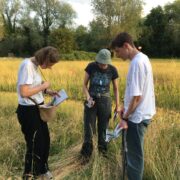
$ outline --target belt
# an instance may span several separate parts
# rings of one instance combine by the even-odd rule
[[[106,97],[110,97],[110,93],[109,92],[107,93],[95,93],[97,94],[93,93],[90,93],[91,96],[97,98]]]

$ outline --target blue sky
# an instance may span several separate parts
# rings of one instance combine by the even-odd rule
[[[93,18],[91,3],[91,0],[66,0],[66,2],[70,3],[75,11],[76,11],[77,15],[77,17],[75,21],[77,26],[81,24],[85,26],[87,26],[89,23]],[[143,15],[145,15],[149,13],[151,9],[158,6],[159,5],[163,6],[167,3],[169,2],[173,2],[175,0],[144,0],[145,4],[144,6]]]

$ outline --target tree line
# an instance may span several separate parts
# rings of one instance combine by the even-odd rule
[[[113,37],[120,31],[126,31],[133,35],[137,46],[141,46],[143,51],[151,57],[180,57],[180,0],[176,0],[172,3],[167,4],[163,7],[160,6],[153,8],[147,16],[142,18],[143,2],[142,0],[92,0],[91,4],[93,8],[94,19],[90,22],[88,27],[81,25],[76,27],[74,23],[77,13],[73,10],[72,6],[64,1],[59,0],[0,0],[0,8],[1,12],[0,21],[0,56],[6,56],[10,54],[17,56],[30,56],[38,49],[45,46],[50,45],[57,47],[61,53],[65,58],[75,58],[79,59],[88,57],[90,58],[94,57],[94,53],[92,56],[85,52],[97,52],[100,48],[108,47]]]

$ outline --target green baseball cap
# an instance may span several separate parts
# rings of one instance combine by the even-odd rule
[[[107,49],[101,49],[96,56],[96,62],[103,64],[111,64],[111,52]]]

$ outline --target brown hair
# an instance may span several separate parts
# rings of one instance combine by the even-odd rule
[[[121,32],[123,33],[119,33],[114,39],[111,44],[111,48],[114,49],[116,47],[121,47],[125,44],[123,43],[127,43],[130,44],[133,48],[134,46],[133,40],[131,36],[132,35],[130,35],[126,32]]]
[[[50,63],[57,63],[59,60],[59,54],[57,49],[51,46],[46,46],[48,47],[41,48],[40,50],[36,51],[34,57],[35,55],[35,58],[39,65],[41,65],[45,62]]]

